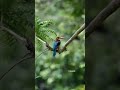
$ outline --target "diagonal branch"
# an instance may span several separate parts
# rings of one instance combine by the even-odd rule
[[[85,24],[83,24],[73,35],[65,44],[63,48],[61,49],[60,53],[64,51],[69,44],[81,33],[85,28]]]
[[[12,35],[17,39],[22,40],[20,41],[24,42],[25,45],[28,51],[29,50],[31,54],[31,55],[35,56],[35,49],[33,43],[29,40],[30,39],[26,37],[26,38],[23,37],[19,35],[10,29],[1,25],[1,27],[0,25],[1,30],[5,31]]]
[[[47,43],[38,37],[36,35],[35,38],[45,44]]]
[[[35,38],[45,44],[48,49],[52,51],[53,51],[53,48],[45,41],[44,41],[38,37],[36,35]]]
[[[112,0],[109,5],[102,10],[91,22],[86,28],[85,31],[86,31],[85,34],[86,39],[91,33],[95,31],[95,28],[101,24],[113,13],[120,7],[120,0]]]
[[[7,32],[14,36],[16,38],[24,42],[26,42],[26,39],[17,34],[10,29],[3,26],[1,26],[1,28],[2,30]]]
[[[29,53],[27,54],[25,56],[24,55],[22,59],[19,60],[21,61],[19,61],[12,66],[10,66],[12,67],[8,69],[0,78],[1,81],[11,70],[19,64],[28,59],[33,58],[32,56],[28,57],[25,57],[31,53]]]

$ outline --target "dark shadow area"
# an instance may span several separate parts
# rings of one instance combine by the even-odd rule
[[[86,68],[85,67],[86,74],[85,72],[86,80],[86,90],[120,90],[120,53],[120,16],[120,9],[118,9],[118,10],[108,17],[103,24],[98,26],[92,34],[86,39],[85,44],[85,53],[86,60],[85,58]],[[85,18],[86,26],[87,26],[94,17],[104,8],[109,4],[111,0],[86,0],[85,8],[86,12],[85,14],[86,20]]]
[[[2,78],[1,77],[2,75],[16,63],[17,63],[24,58],[22,57],[25,55],[26,58],[31,55],[26,54],[31,52],[27,49],[31,47],[27,46],[27,45],[22,38],[29,39],[33,44],[34,46],[34,11],[35,5],[34,0],[0,0],[0,90],[34,90],[34,74],[35,70],[34,57],[27,59],[22,62],[18,64],[8,73]]]

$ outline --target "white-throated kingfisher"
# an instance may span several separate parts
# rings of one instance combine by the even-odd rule
[[[56,37],[56,40],[54,41],[53,48],[53,57],[57,56],[56,55],[56,52],[59,51],[61,42],[60,38],[61,39],[65,38],[63,37]]]

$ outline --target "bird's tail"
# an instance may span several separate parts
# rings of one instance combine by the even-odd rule
[[[53,53],[53,57],[57,56],[56,55],[56,50],[54,48]]]

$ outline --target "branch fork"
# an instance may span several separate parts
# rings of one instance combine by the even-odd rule
[[[65,51],[67,51],[67,49],[66,49],[69,44],[82,32],[85,28],[85,24],[83,24],[73,35],[65,44],[59,51],[57,49],[57,51],[59,54]],[[49,50],[53,51],[53,49],[46,41],[46,46]]]

